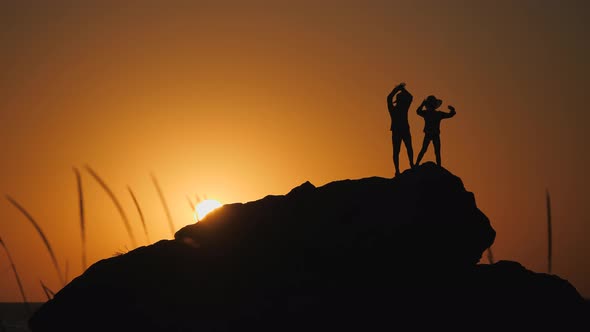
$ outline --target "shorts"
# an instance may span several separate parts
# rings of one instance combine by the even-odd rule
[[[396,129],[392,130],[392,139],[406,139],[411,136],[409,128],[405,129]]]

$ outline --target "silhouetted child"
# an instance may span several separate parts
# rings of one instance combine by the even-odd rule
[[[392,132],[393,158],[396,176],[400,174],[399,169],[399,155],[402,141],[404,142],[407,152],[410,165],[413,169],[414,168],[412,142],[408,120],[408,111],[413,98],[413,97],[405,88],[405,83],[400,83],[391,91],[387,98],[388,109],[391,119],[391,124],[390,129]],[[396,100],[393,103],[393,97],[396,96]]]
[[[425,123],[424,130],[425,135],[422,148],[416,161],[416,165],[419,165],[429,145],[430,141],[432,141],[435,149],[436,163],[441,167],[440,144],[440,124],[442,119],[451,118],[456,114],[454,106],[448,106],[450,113],[445,113],[436,109],[442,105],[442,100],[438,99],[433,95],[429,95],[416,110],[418,115],[424,118]],[[426,107],[425,111],[422,107]]]

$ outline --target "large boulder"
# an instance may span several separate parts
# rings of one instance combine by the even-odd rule
[[[285,196],[269,196],[256,202],[231,204],[217,210],[200,223],[184,227],[174,235],[177,240],[192,242],[206,250],[239,256],[245,252],[258,255],[263,259],[274,255],[280,260],[292,255],[312,260],[322,259],[322,265],[341,258],[349,264],[362,264],[373,257],[385,256],[389,259],[420,266],[427,262],[433,264],[473,265],[478,262],[482,254],[494,241],[495,233],[488,219],[477,207],[473,194],[467,191],[459,178],[433,163],[427,163],[392,179],[376,177],[354,180],[336,181],[318,188],[307,182],[295,188]]]
[[[466,191],[460,179],[432,163],[427,163],[391,179],[377,177],[333,182],[318,188],[307,182],[285,195],[266,197],[258,201],[225,205],[198,223],[179,230],[173,240],[165,240],[98,262],[64,288],[38,310],[29,323],[33,332],[62,330],[108,331],[224,331],[247,330],[269,331],[382,330],[411,325],[413,329],[432,328],[478,329],[487,320],[487,326],[502,328],[513,318],[524,327],[545,327],[557,322],[576,324],[584,322],[588,307],[573,286],[563,279],[529,271],[517,263],[501,262],[491,265],[477,264],[482,254],[493,242],[495,233],[487,218],[477,207],[472,193]],[[545,315],[543,320],[535,319],[537,312]]]

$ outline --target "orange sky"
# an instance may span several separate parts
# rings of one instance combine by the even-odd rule
[[[68,260],[70,278],[81,273],[80,243],[76,184],[72,167],[92,166],[111,186],[123,204],[140,245],[147,243],[126,185],[132,186],[143,209],[152,240],[171,237],[163,210],[150,178],[150,171],[157,175],[169,205],[177,229],[193,221],[185,196],[199,194],[225,203],[253,201],[269,194],[282,194],[308,180],[317,186],[339,179],[394,175],[386,97],[394,85],[404,80],[415,99],[409,118],[416,152],[421,145],[423,120],[412,112],[423,98],[433,93],[457,108],[457,116],[442,123],[443,166],[461,177],[498,233],[493,249],[496,259],[516,260],[534,271],[546,272],[545,188],[552,193],[554,229],[554,273],[572,282],[586,297],[590,296],[590,268],[585,253],[590,252],[590,216],[587,141],[585,135],[590,119],[585,103],[590,73],[587,17],[590,7],[586,1],[480,1],[323,1],[277,1],[271,5],[261,2],[214,1],[207,3],[160,1],[110,1],[61,2],[32,1],[0,5],[0,147],[2,158],[0,193],[11,195],[32,213],[46,233],[63,268]],[[12,253],[30,300],[44,300],[39,279],[57,291],[59,282],[43,244],[30,223],[6,200],[0,202],[0,234]],[[132,247],[114,204],[86,171],[82,175],[86,201],[89,262],[93,262]],[[4,253],[0,254],[0,301],[20,301],[20,294]],[[401,166],[409,167],[402,149]],[[432,146],[424,159],[433,160]]]

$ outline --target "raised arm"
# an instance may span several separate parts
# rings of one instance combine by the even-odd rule
[[[393,107],[393,97],[400,91],[405,88],[405,83],[402,82],[394,87],[387,97],[387,101],[388,105],[390,108]]]
[[[455,116],[456,112],[454,107],[450,105],[449,104],[448,108],[450,111],[450,113],[440,112],[443,114],[442,117],[443,119],[450,118],[454,116]]]
[[[424,113],[425,111],[423,109],[425,102],[425,100],[423,100],[421,104],[418,107],[416,111],[416,112],[419,116],[424,117]]]

